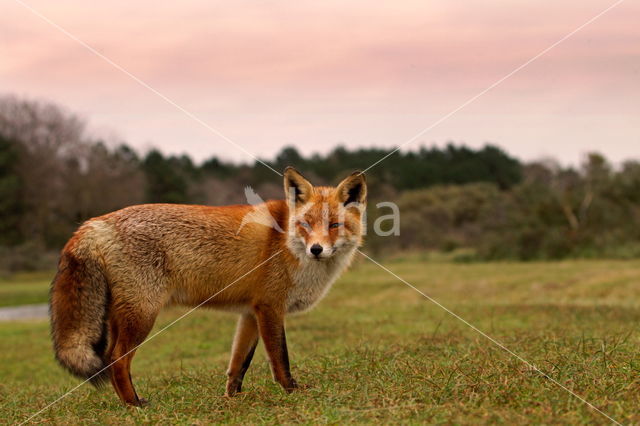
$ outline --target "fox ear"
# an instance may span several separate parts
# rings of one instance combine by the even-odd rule
[[[366,204],[367,190],[366,180],[363,173],[359,171],[355,171],[341,182],[336,189],[336,193],[339,201],[343,203],[345,206],[351,203]]]
[[[294,201],[297,204],[303,204],[307,202],[313,193],[313,185],[307,180],[293,167],[289,166],[284,170],[284,184],[285,196],[288,202]]]

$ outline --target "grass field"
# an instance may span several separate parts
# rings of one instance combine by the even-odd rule
[[[151,405],[143,409],[122,408],[111,388],[98,391],[86,384],[35,418],[33,422],[130,424],[151,422],[193,424],[217,422],[254,423],[314,423],[375,422],[606,424],[610,421],[378,267],[363,260],[335,284],[329,295],[313,312],[288,319],[288,339],[294,377],[309,388],[286,396],[272,381],[261,346],[245,380],[244,393],[233,399],[224,398],[225,371],[235,320],[233,315],[200,309],[139,349],[132,371],[140,394],[150,399]],[[430,263],[417,256],[385,262],[390,269],[505,345],[621,423],[640,423],[640,261],[572,261],[552,263],[494,263],[474,264]],[[0,323],[0,422],[13,423],[23,421],[78,383],[53,362],[46,321]],[[0,282],[1,303],[46,300],[48,281],[22,278],[23,283]],[[186,310],[175,307],[162,314],[155,327],[160,329]]]
[[[53,273],[34,272],[17,274],[9,278],[4,278],[0,277],[0,307],[42,303],[46,303],[48,299],[48,292],[49,284],[53,276]]]

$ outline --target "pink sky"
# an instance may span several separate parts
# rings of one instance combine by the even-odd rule
[[[612,0],[528,1],[322,1],[270,2],[266,1],[98,2],[24,0],[32,7],[258,156],[270,158],[285,144],[295,144],[303,153],[326,152],[336,145],[392,147],[399,145],[612,4]],[[526,160],[552,155],[566,163],[578,163],[587,151],[598,150],[615,161],[640,156],[640,2],[627,0],[515,75],[414,142],[406,148],[456,141],[476,147],[489,141]],[[12,0],[5,0],[0,15],[0,92],[55,101],[86,118],[94,134],[124,139],[142,151],[154,146],[171,153],[186,152],[199,160],[212,155],[249,162],[250,158]]]

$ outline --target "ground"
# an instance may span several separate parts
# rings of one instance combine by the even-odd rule
[[[288,395],[272,382],[262,347],[245,379],[244,393],[232,399],[224,397],[225,372],[235,320],[234,315],[199,309],[143,345],[135,358],[132,375],[140,393],[152,403],[142,410],[121,407],[111,387],[99,391],[85,384],[33,418],[32,422],[133,424],[154,422],[192,424],[217,422],[252,423],[339,423],[350,422],[511,423],[606,424],[611,421],[377,266],[362,259],[338,283],[313,312],[289,318],[287,333],[294,377],[309,388]],[[459,264],[436,261],[417,255],[384,262],[393,271],[616,420],[626,424],[640,422],[640,261],[587,261]],[[0,422],[22,422],[78,384],[53,361],[46,321],[0,323]],[[45,301],[48,285],[44,278],[25,275],[0,282],[2,304]],[[175,308],[163,312],[156,325],[158,331],[187,310]]]

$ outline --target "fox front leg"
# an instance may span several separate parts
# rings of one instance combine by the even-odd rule
[[[251,363],[259,338],[258,327],[256,317],[252,314],[243,314],[239,318],[232,348],[232,353],[227,374],[228,376],[226,388],[226,396],[233,396],[237,393],[241,392],[243,379]]]
[[[291,375],[285,332],[284,321],[284,313],[280,313],[277,309],[267,305],[260,305],[255,307],[255,311],[260,335],[264,343],[270,362],[272,372],[275,380],[289,393],[298,387],[296,382]]]

